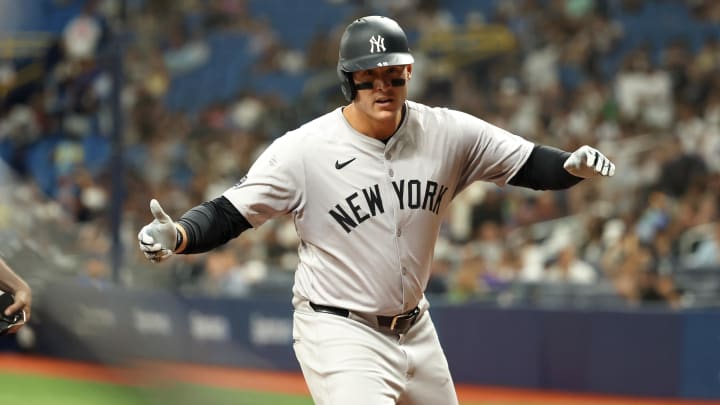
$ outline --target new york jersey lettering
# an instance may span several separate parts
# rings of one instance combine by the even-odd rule
[[[353,214],[352,218],[349,214],[340,204],[336,204],[334,209],[329,212],[332,217],[340,224],[347,233],[369,218],[384,213],[384,209],[378,183],[373,186],[362,190],[365,201],[366,210],[355,201],[360,195],[356,192],[345,198],[345,203],[349,210]]]
[[[341,202],[336,204],[329,212],[332,218],[348,233],[365,221],[371,218],[384,213],[384,204],[379,185],[375,184],[358,192],[354,192],[348,196]],[[416,179],[407,180],[403,179],[398,181],[392,181],[392,187],[400,210],[409,209],[415,210],[420,209],[438,214],[445,194],[448,188],[431,180],[423,182]]]

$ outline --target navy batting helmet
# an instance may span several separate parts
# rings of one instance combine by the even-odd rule
[[[365,16],[354,21],[346,27],[340,42],[339,59],[337,67],[337,72],[341,82],[341,89],[347,101],[352,101],[357,93],[357,89],[352,79],[352,72],[386,66],[413,64],[414,60],[410,52],[406,35],[397,22],[392,19],[381,16]]]

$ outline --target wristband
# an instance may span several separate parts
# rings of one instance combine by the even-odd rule
[[[183,237],[182,232],[180,232],[176,227],[176,244],[173,250],[174,251],[176,250],[182,245],[183,241]]]

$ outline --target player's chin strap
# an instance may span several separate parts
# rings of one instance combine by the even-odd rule
[[[373,89],[374,85],[373,82],[363,82],[359,83],[355,83],[355,88],[358,90],[369,90]],[[395,79],[391,79],[390,83],[392,87],[400,87],[405,86],[406,82],[406,80],[401,78],[397,78]]]

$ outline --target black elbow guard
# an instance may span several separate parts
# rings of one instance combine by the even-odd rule
[[[184,214],[177,222],[181,224],[187,233],[187,245],[181,253],[185,254],[206,252],[227,243],[231,239],[236,237],[246,230],[253,227],[242,214],[225,197],[221,196],[211,201],[205,202],[193,208]]]
[[[570,155],[570,153],[552,147],[541,145],[536,145],[525,163],[516,174],[508,183],[512,185],[529,188],[537,190],[557,190],[569,188],[583,179],[572,175],[563,167],[564,163]]]

